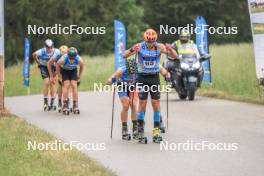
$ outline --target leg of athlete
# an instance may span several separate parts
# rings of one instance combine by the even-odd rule
[[[120,100],[122,105],[121,115],[122,127],[122,139],[129,140],[130,140],[131,137],[130,136],[128,133],[127,121],[128,117],[129,103],[129,97],[127,96],[122,96],[121,98],[120,96]]]
[[[138,100],[138,96],[137,92],[131,92],[130,95],[130,100],[131,116],[132,123],[133,125],[132,130],[132,134],[135,139],[136,136],[138,131],[137,116],[137,112]]]
[[[77,81],[75,80],[71,80],[70,82],[70,86],[72,90],[73,105],[73,113],[77,113],[77,114],[79,113],[78,104],[78,94]]]

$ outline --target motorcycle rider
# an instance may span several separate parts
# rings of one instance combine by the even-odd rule
[[[188,30],[183,29],[180,33],[179,36],[179,40],[176,41],[172,43],[172,48],[175,49],[178,54],[178,58],[181,59],[187,57],[193,57],[200,58],[200,54],[196,44],[195,44],[193,40],[189,39],[191,38],[191,36]],[[173,68],[175,67],[178,68],[180,67],[180,61],[176,59],[177,60],[173,60],[169,57],[167,58],[169,59],[164,62],[164,67],[169,71]],[[181,77],[179,76],[176,77],[176,82],[179,84],[181,84]],[[200,84],[203,77],[203,74],[202,74],[199,79],[199,85],[198,85],[200,88]],[[176,86],[174,85],[172,84],[172,86]]]

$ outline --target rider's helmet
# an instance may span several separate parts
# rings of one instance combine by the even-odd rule
[[[78,52],[76,48],[74,47],[70,47],[68,50],[68,56],[71,57],[75,58],[77,56]]]
[[[190,34],[188,30],[182,30],[179,36],[180,41],[183,43],[187,43],[190,39]]]
[[[155,42],[157,41],[157,34],[155,30],[151,29],[147,29],[144,33],[144,41],[147,42],[152,42],[150,43]]]
[[[52,40],[50,39],[46,39],[44,43],[45,47],[48,48],[53,48],[53,44],[54,45]]]
[[[135,74],[137,70],[137,66],[136,62],[134,58],[128,58],[126,62],[126,69],[127,73],[131,75]]]
[[[62,45],[61,47],[60,45],[59,51],[60,49],[60,54],[63,55],[67,53],[68,51],[68,46],[64,45]]]

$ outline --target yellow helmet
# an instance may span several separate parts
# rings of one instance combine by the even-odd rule
[[[182,30],[179,36],[179,38],[181,41],[188,42],[190,39],[190,34],[188,30]]]
[[[62,45],[61,47],[60,45],[59,51],[60,49],[60,54],[63,55],[67,53],[68,51],[68,46],[64,45]]]

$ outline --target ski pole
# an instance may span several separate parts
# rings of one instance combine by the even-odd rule
[[[111,126],[111,131],[110,138],[112,139],[113,128],[114,114],[114,109],[115,105],[114,107],[115,103],[115,85],[114,88],[113,92],[112,105],[112,113]]]
[[[169,109],[168,100],[169,96],[168,98],[169,94],[168,96],[168,91],[166,91],[166,108],[167,114],[166,112],[167,118],[167,131],[168,129],[169,124],[168,126],[169,116],[168,118],[169,115]],[[166,84],[168,87],[168,81],[166,78]],[[168,60],[168,51],[166,55],[167,57],[167,62]]]
[[[169,94],[167,90],[166,95],[166,101],[167,111],[167,115],[166,113],[167,117],[167,131],[168,129],[168,125],[169,117],[168,119],[169,114],[168,116],[169,112],[169,108],[168,101],[168,96]],[[168,84],[167,83],[167,85],[168,85]]]

